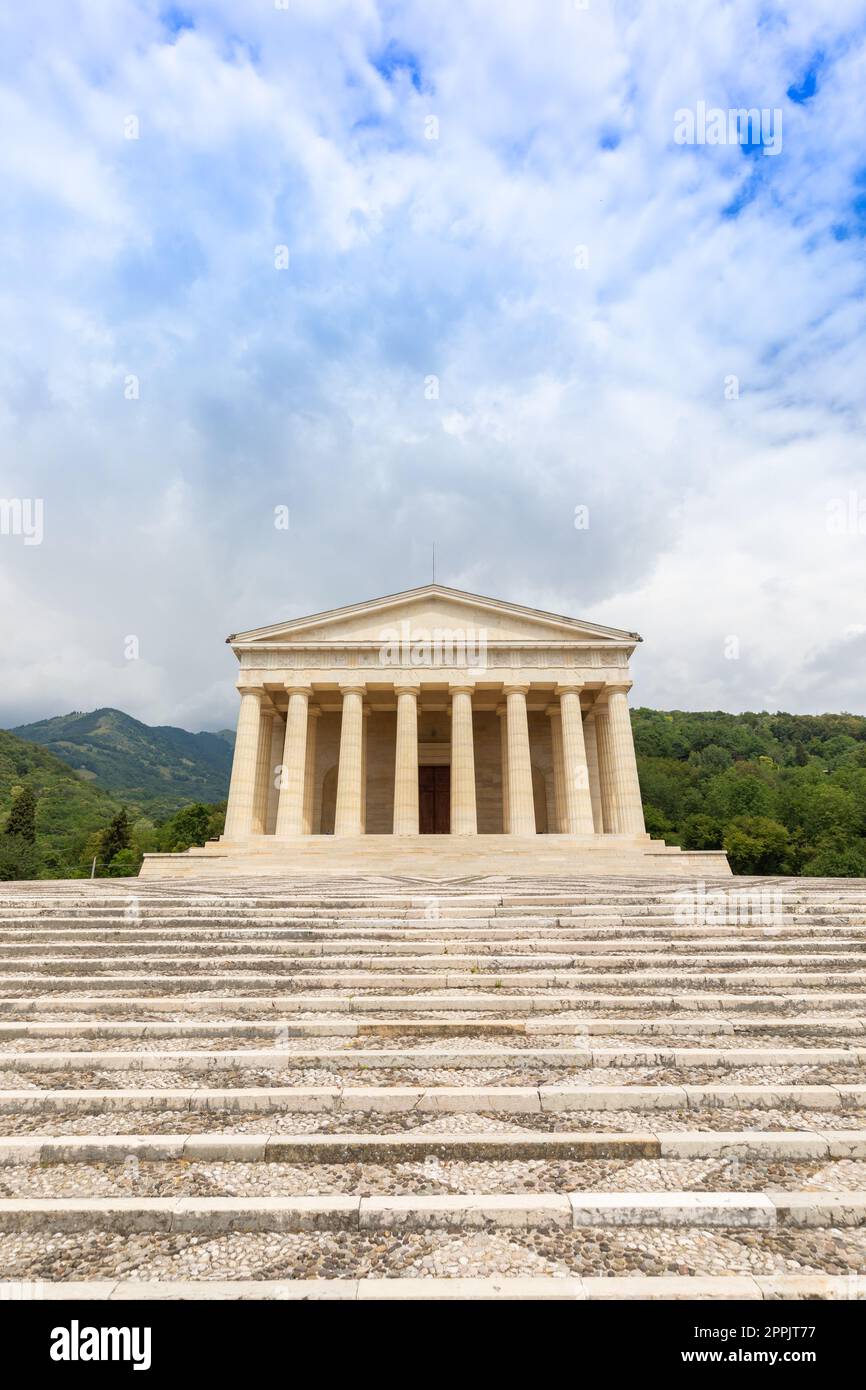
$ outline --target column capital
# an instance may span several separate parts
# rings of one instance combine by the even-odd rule
[[[288,695],[300,694],[309,698],[312,694],[312,687],[308,685],[286,682],[284,685],[284,689]]]
[[[632,680],[627,681],[606,683],[604,687],[604,692],[608,694],[617,693],[628,693],[633,685]]]
[[[264,695],[264,686],[244,682],[236,684],[236,689],[240,695],[252,694],[258,696],[261,700]]]
[[[395,696],[408,695],[414,696],[416,699],[420,697],[420,684],[401,683],[394,686],[394,692]]]
[[[449,694],[452,696],[463,693],[473,695],[475,691],[475,684],[463,681],[458,681],[454,683],[449,683]]]
[[[500,703],[495,708],[495,714],[501,719],[507,715],[507,703]]]
[[[545,707],[544,712],[545,716],[552,717],[561,714],[561,709],[558,703],[552,702]]]
[[[507,696],[511,694],[526,694],[530,688],[528,683],[507,683],[502,686],[503,694]]]
[[[320,706],[310,706],[308,709],[308,717],[313,718],[320,718],[323,712]]]
[[[339,687],[340,693],[343,697],[348,694],[357,694],[363,697],[366,694],[367,688],[365,683],[351,680],[345,683],[340,682]]]
[[[580,680],[576,680],[556,685],[554,689],[554,694],[558,696],[568,693],[576,693],[579,695],[584,688],[585,682]]]

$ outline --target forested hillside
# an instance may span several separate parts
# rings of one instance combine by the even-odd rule
[[[88,713],[76,712],[18,727],[9,731],[17,737],[41,745],[75,769],[83,779],[92,781],[122,803],[131,804],[152,816],[165,817],[191,801],[215,802],[225,797],[230,773],[234,737],[230,731],[192,733],[174,726],[149,726],[119,710],[105,707]]]
[[[796,716],[787,714],[659,711],[638,707],[632,717],[647,827],[655,835],[688,848],[726,848],[735,872],[788,872],[797,874],[866,876],[866,717],[847,715]]]
[[[866,718],[852,715],[793,716],[788,714],[658,711],[638,707],[632,715],[647,828],[655,836],[687,848],[725,848],[735,872],[866,877]],[[145,850],[181,850],[220,833],[231,758],[231,736],[150,728],[117,711],[106,710],[29,725],[61,756],[11,733],[0,732],[0,878],[85,874],[96,857],[98,873],[134,873]],[[4,834],[13,804],[29,788],[36,800],[19,805],[12,836]],[[32,844],[22,845],[20,825],[33,827]]]

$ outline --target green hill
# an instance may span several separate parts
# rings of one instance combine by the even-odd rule
[[[76,859],[92,833],[106,826],[119,808],[117,801],[105,791],[77,777],[67,764],[46,750],[0,730],[0,827],[4,827],[14,795],[24,785],[31,787],[38,797],[36,823],[39,846],[58,867]]]
[[[726,848],[735,872],[866,876],[866,717],[847,714],[803,715],[788,714],[661,711],[637,708],[631,716],[648,831],[685,848]]]
[[[118,710],[106,707],[89,713],[76,712],[17,727],[10,732],[17,738],[44,748],[70,766],[85,785],[89,781],[111,794],[114,799],[156,817],[166,816],[189,802],[218,802],[227,796],[234,737],[230,731],[192,733],[172,726],[149,726]]]
[[[664,711],[636,708],[632,718],[647,828],[653,835],[687,848],[725,848],[735,872],[866,876],[866,717],[850,715],[797,716],[785,714]],[[115,709],[49,719],[0,735],[0,830],[4,827],[14,790],[26,784],[39,794],[36,831],[46,868],[59,873],[88,869],[94,831],[104,828],[122,803],[130,809],[135,850],[180,849],[219,833],[229,777],[233,740],[231,731],[193,734],[173,727],[150,727]]]

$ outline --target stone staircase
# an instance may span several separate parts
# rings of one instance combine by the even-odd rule
[[[683,879],[561,878],[495,877],[437,882],[371,877],[177,881],[131,880],[4,885],[0,904],[0,1293],[83,1298],[862,1298],[866,1288],[866,881],[739,878],[701,885]]]

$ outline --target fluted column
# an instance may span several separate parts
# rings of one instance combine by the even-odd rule
[[[584,739],[587,761],[594,828],[596,834],[603,833],[603,823],[595,717],[595,713],[591,709],[584,721]]]
[[[617,833],[617,825],[615,811],[615,791],[613,777],[613,750],[611,738],[609,711],[606,705],[596,705],[594,719],[595,723],[598,760],[602,819],[602,832],[608,834]]]
[[[566,816],[566,832],[570,834],[593,834],[594,828],[580,698],[580,685],[562,686],[557,689],[560,699],[562,732],[563,780]]]
[[[313,834],[313,826],[316,786],[316,757],[318,721],[321,715],[321,709],[312,705],[308,710],[307,740],[302,827],[302,834],[307,835]]]
[[[238,686],[241,697],[225,821],[224,838],[231,839],[243,838],[251,834],[259,737],[262,691],[261,687]]]
[[[608,686],[609,722],[613,759],[614,814],[619,834],[645,835],[645,828],[627,695],[631,682]]]
[[[274,720],[274,711],[263,706],[260,712],[259,730],[257,748],[254,801],[251,826],[253,833],[262,834],[267,830],[268,795],[270,782],[269,777],[270,752]]]
[[[554,786],[555,830],[559,833],[565,833],[566,819],[563,778],[561,711],[558,704],[551,704],[544,710],[550,721]]]
[[[477,835],[477,824],[472,695],[474,687],[470,686],[452,687],[450,815],[450,833],[461,835]]]
[[[397,708],[393,824],[393,834],[398,835],[417,835],[419,831],[419,783],[417,722],[418,687],[396,687]]]
[[[496,713],[500,721],[500,746],[501,768],[502,804],[502,833],[508,833],[510,825],[510,801],[509,794],[508,761],[507,706],[503,704],[496,707]]]
[[[278,839],[301,835],[303,827],[304,791],[305,787],[309,689],[286,686],[289,699],[282,764],[276,832]]]
[[[338,836],[357,836],[362,833],[363,819],[362,807],[363,799],[363,686],[345,688],[342,693],[342,710],[334,834]]]
[[[532,835],[536,834],[526,696],[528,686],[505,686],[507,710],[509,792],[509,833],[516,835]]]
[[[285,721],[279,713],[275,711],[272,719],[270,747],[268,765],[267,809],[266,818],[266,833],[274,834],[276,829],[282,762],[285,737]]]
[[[364,705],[362,712],[362,747],[360,801],[361,833],[366,835],[367,787],[369,721],[371,711],[368,705]]]

